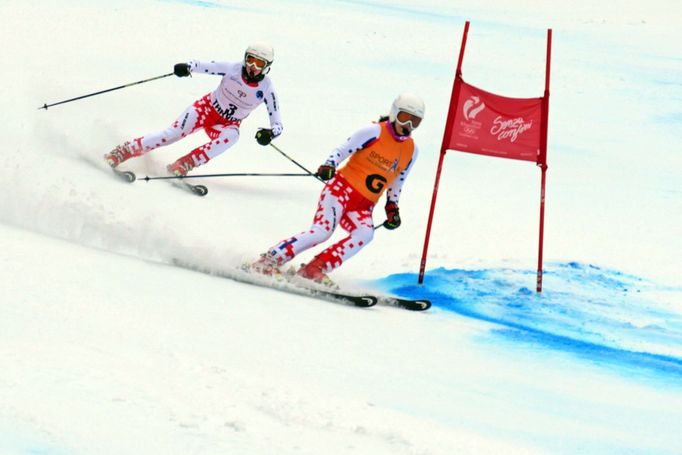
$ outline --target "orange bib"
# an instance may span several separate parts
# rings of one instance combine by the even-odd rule
[[[411,137],[402,142],[395,139],[391,133],[387,122],[380,122],[381,128],[379,137],[363,149],[355,152],[351,155],[348,161],[339,171],[352,187],[358,191],[369,200],[376,203],[383,193],[408,165],[412,158],[414,151],[414,143]]]

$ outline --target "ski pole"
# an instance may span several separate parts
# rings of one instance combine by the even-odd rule
[[[249,177],[253,176],[276,177],[310,177],[310,174],[282,173],[223,173],[221,174],[200,174],[196,175],[174,176],[167,176],[153,177],[145,176],[142,180],[148,181],[153,180],[176,179],[201,178],[220,177]]]
[[[268,144],[270,145],[276,150],[284,156],[302,169],[306,171],[308,174],[316,178],[320,181],[324,183],[324,182],[320,177],[315,174],[312,173],[307,169],[291,158],[287,155],[285,153],[272,143]],[[374,228],[372,229],[376,230],[384,226],[384,224],[382,223],[372,227]],[[299,174],[302,175],[306,175],[304,174]]]
[[[260,176],[273,177],[285,176],[288,177],[309,177],[315,175],[309,174],[279,173],[228,173],[226,174],[207,174],[197,175],[175,176],[168,176],[152,177],[146,176],[139,180],[149,181],[154,180],[177,179],[199,178],[218,177]],[[381,223],[372,227],[376,230],[384,226],[385,225]]]
[[[78,100],[112,91],[121,89],[144,83],[174,75],[174,73],[164,74],[165,75],[157,76],[152,78],[131,83],[108,89],[85,95],[51,104],[45,104],[41,107],[37,108],[46,110],[50,107]]]
[[[271,146],[281,154],[300,168],[302,169],[310,175],[315,177],[317,179],[322,182],[324,182],[321,178],[307,169],[296,161],[290,157],[280,149],[271,142],[268,144]]]
[[[306,174],[284,173],[225,173],[223,174],[206,174],[196,175],[174,176],[167,176],[153,177],[145,176],[142,180],[146,181],[155,180],[178,179],[199,178],[222,177],[258,176],[273,177],[309,177],[311,176],[318,177],[310,173]],[[372,227],[376,230],[384,226],[384,222]]]

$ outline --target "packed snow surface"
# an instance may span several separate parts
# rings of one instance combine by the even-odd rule
[[[516,454],[682,454],[682,263],[682,111],[682,8],[673,0],[614,5],[589,2],[333,1],[120,0],[113,2],[10,0],[1,3],[4,68],[0,81],[4,165],[0,169],[0,453],[15,455],[146,454]],[[143,176],[161,176],[166,165],[207,139],[203,132],[124,164],[141,179],[126,185],[109,171],[101,156],[124,140],[167,127],[187,105],[217,87],[217,77],[166,78],[39,111],[40,106],[168,73],[175,63],[192,59],[237,61],[252,40],[269,40],[276,50],[271,75],[281,102],[285,131],[275,144],[311,171],[352,132],[386,113],[397,93],[411,90],[426,100],[426,117],[414,135],[421,154],[400,198],[402,226],[394,232],[379,228],[372,243],[332,275],[343,288],[431,299],[434,308],[422,314],[384,306],[359,309],[218,278],[310,224],[321,185],[310,177],[232,177],[195,179],[210,189],[204,199]],[[535,293],[540,171],[532,164],[449,152],[444,162],[424,285],[416,283],[436,168],[462,32],[466,20],[471,21],[462,77],[485,90],[517,98],[543,95],[547,27],[553,34],[543,293]],[[242,124],[240,142],[196,173],[303,172],[273,148],[259,146],[252,136],[269,122],[263,106]],[[178,261],[195,265],[202,273],[173,266]],[[376,224],[384,220],[381,202],[374,213]],[[297,262],[309,260],[320,248],[302,254]]]

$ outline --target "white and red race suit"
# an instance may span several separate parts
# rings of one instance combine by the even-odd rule
[[[418,148],[410,136],[399,136],[390,122],[373,123],[357,131],[329,155],[326,163],[335,166],[350,157],[347,162],[325,186],[321,193],[312,225],[308,230],[283,240],[268,250],[267,254],[281,265],[293,259],[296,255],[329,239],[338,225],[350,235],[319,253],[313,260],[324,263],[323,272],[328,273],[353,256],[372,240],[374,231],[372,213],[374,206],[383,193],[387,191],[387,201],[398,203],[404,182],[418,155]]]
[[[201,165],[224,152],[238,141],[240,122],[262,103],[266,104],[269,115],[270,126],[274,136],[280,135],[283,129],[278,100],[271,80],[266,74],[260,82],[248,82],[242,77],[242,62],[210,62],[190,61],[188,64],[193,74],[202,74],[221,75],[222,79],[217,89],[194,102],[167,128],[161,131],[148,134],[130,141],[134,155],[138,156],[159,147],[169,145],[202,128],[209,137],[211,141],[196,148],[180,159],[191,159],[194,167]]]

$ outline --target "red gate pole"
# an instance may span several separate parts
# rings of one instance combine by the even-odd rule
[[[542,290],[543,266],[544,225],[546,180],[547,162],[548,125],[549,103],[549,98],[550,94],[549,90],[550,80],[551,53],[552,33],[552,29],[548,29],[547,34],[546,78],[545,84],[545,88],[542,106],[542,122],[543,124],[541,136],[541,151],[538,164],[541,168],[541,185],[540,208],[539,242],[538,255],[537,281],[536,292],[540,293]]]
[[[546,172],[547,168],[547,164],[541,164],[541,186],[540,209],[539,245],[537,276],[537,283],[536,290],[539,294],[542,290],[543,268],[543,252],[544,230],[545,195]]]
[[[465,23],[457,66],[446,124],[443,137],[437,170],[427,226],[420,267],[418,282],[419,284],[423,283],[428,247],[436,201],[442,166],[446,152],[446,145],[450,137],[458,103],[461,84],[461,69],[468,33],[470,22],[466,21]]]

